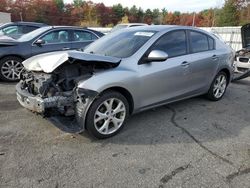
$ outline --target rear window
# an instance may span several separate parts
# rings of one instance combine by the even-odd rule
[[[25,34],[37,29],[39,28],[35,26],[23,26],[23,33]]]
[[[194,53],[200,52],[207,51],[209,50],[209,46],[208,39],[207,35],[197,32],[190,31],[190,35],[191,51]]]
[[[215,44],[214,39],[213,39],[210,37],[208,37],[209,49],[209,50],[213,50],[215,48]]]

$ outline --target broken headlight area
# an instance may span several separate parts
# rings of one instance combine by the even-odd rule
[[[75,114],[75,104],[80,101],[81,103],[85,103],[87,99],[84,97],[88,97],[88,93],[85,93],[81,90],[77,89],[77,82],[85,80],[89,78],[93,75],[93,68],[89,66],[83,66],[79,64],[68,64],[60,67],[51,73],[28,71],[24,70],[21,75],[21,80],[17,86],[17,96],[20,103],[25,107],[35,112],[41,113],[47,116],[57,113],[62,114],[66,116],[70,116]]]

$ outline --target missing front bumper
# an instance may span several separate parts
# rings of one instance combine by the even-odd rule
[[[22,90],[19,83],[16,86],[16,91],[17,99],[19,102],[23,107],[28,109],[34,112],[42,113],[45,112],[45,108],[43,99],[39,97],[34,96],[24,90]]]
[[[74,99],[72,95],[70,96],[55,96],[46,98],[42,98],[38,96],[35,96],[31,94],[25,90],[22,90],[19,82],[16,87],[16,91],[17,99],[22,106],[34,112],[40,113],[44,113],[48,108],[56,108],[60,109],[65,107],[66,106],[73,106],[74,102]]]

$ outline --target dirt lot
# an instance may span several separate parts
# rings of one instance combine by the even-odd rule
[[[219,102],[211,102],[201,97],[180,102],[152,110],[133,116],[120,134],[110,139],[98,141],[90,138],[87,134],[78,135],[64,132],[48,121],[22,108],[16,101],[14,85],[0,82],[0,187],[53,187],[57,188],[64,187],[190,187],[236,187],[250,187],[250,79],[231,84],[223,100]]]

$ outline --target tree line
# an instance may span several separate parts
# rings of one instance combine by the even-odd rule
[[[94,26],[111,27],[119,23],[140,22],[150,24],[156,24],[186,25],[189,26],[193,25],[201,27],[224,26],[233,26],[242,25],[250,21],[250,4],[246,3],[246,0],[225,0],[224,6],[221,8],[212,8],[201,11],[197,13],[183,13],[178,11],[172,12],[167,10],[167,8],[157,9],[150,10],[152,9],[143,10],[142,8],[134,6],[130,8],[124,7],[120,4],[113,5],[112,7],[106,6],[102,3],[94,3],[91,1],[75,0],[71,3],[66,3],[62,0],[1,0],[0,8],[0,12],[7,12],[11,13],[12,21],[29,21],[40,22],[52,25],[67,25]]]

